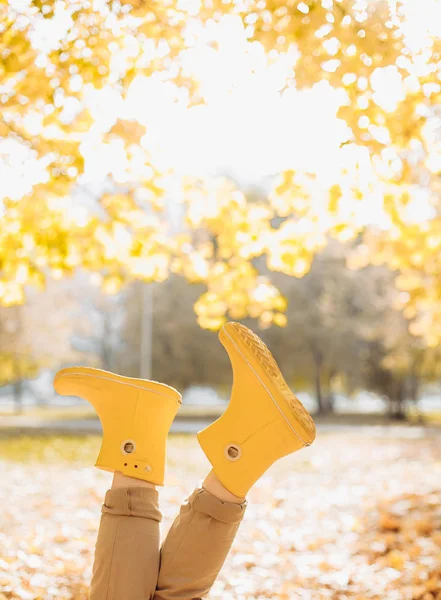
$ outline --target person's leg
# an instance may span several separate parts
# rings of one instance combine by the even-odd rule
[[[158,505],[158,493],[154,484],[115,473],[112,488],[107,491],[102,510],[102,514],[96,546],[90,594],[90,600],[151,600],[154,595],[158,577],[160,537],[159,526],[161,515]]]
[[[236,497],[223,487],[213,472],[209,473],[202,486],[194,491],[183,506],[171,527],[161,549],[161,563],[156,593],[153,600],[190,600],[202,598],[209,592],[221,569],[232,545],[246,508],[246,498]]]
[[[106,493],[96,547],[91,588],[91,600],[149,600],[153,598],[157,582],[159,563],[159,524],[161,517],[158,506],[158,494],[155,486],[163,484],[167,435],[172,421],[181,402],[181,395],[171,387],[151,381],[128,378],[96,369],[80,367],[75,367],[61,370],[55,377],[54,386],[57,392],[64,395],[75,395],[90,401],[99,415],[103,428],[103,440],[96,466],[115,473],[112,488]]]
[[[314,422],[286,384],[271,353],[259,338],[244,326],[229,322],[220,332],[220,338],[229,353],[234,373],[234,382],[230,403],[225,413],[214,423],[198,434],[199,441],[213,468],[202,487],[193,492],[175,520],[162,547],[160,569],[155,600],[198,600],[207,595],[225,561],[245,511],[245,497],[249,490],[270,465],[280,458],[312,443],[315,436]]]

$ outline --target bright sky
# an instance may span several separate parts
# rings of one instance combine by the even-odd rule
[[[207,40],[201,37],[197,46],[186,54],[186,64],[201,82],[206,105],[187,108],[185,93],[179,103],[168,85],[143,77],[135,78],[124,102],[115,90],[88,90],[84,99],[96,122],[85,136],[81,149],[86,161],[85,184],[97,185],[111,173],[118,182],[127,179],[125,155],[122,141],[103,145],[101,137],[119,118],[136,118],[148,129],[141,146],[154,149],[158,167],[171,167],[179,173],[203,174],[227,172],[245,183],[256,182],[266,175],[290,169],[320,172],[326,180],[341,168],[342,153],[338,151],[341,142],[346,140],[348,132],[345,124],[335,116],[342,96],[323,82],[309,90],[300,92],[293,88],[280,92],[295,60],[295,55],[285,56],[277,61],[269,60],[260,44],[247,42],[242,22],[236,17],[225,17],[220,24],[214,24],[205,32],[208,39],[217,41],[217,51],[205,44]],[[40,165],[34,160],[28,160],[17,142],[0,141],[0,155],[8,156],[8,160],[0,162],[0,177],[2,181],[2,195],[18,198],[30,190],[31,183],[44,176]],[[409,0],[407,7],[409,23],[406,33],[410,43],[416,46],[423,43],[434,23],[441,23],[441,2],[431,1],[426,5],[432,12],[422,18],[421,5],[417,0]],[[391,111],[404,93],[402,82],[394,66],[374,74],[373,85],[377,88],[378,102]],[[65,13],[59,13],[59,27],[47,30],[50,20],[44,21],[34,35],[34,43],[43,50],[53,45],[70,24]],[[133,174],[142,173],[145,167],[142,148],[134,151],[137,158],[131,166]],[[29,132],[35,134],[39,132],[41,115],[29,114],[26,123]],[[74,101],[65,108],[66,115],[78,108]],[[134,41],[126,38],[126,50],[129,55]],[[362,150],[355,160],[367,161]]]
[[[149,148],[154,148],[159,166],[172,167],[179,172],[197,174],[227,172],[248,183],[291,166],[308,169],[320,162],[327,163],[345,135],[345,125],[335,117],[339,96],[324,83],[310,91],[298,92],[292,88],[281,95],[280,91],[296,57],[287,56],[274,63],[268,60],[260,44],[247,42],[240,18],[227,17],[207,30],[206,36],[217,41],[218,51],[206,46],[204,37],[200,37],[199,46],[188,52],[185,62],[201,82],[206,105],[187,108],[185,95],[178,103],[168,84],[138,76],[132,83],[126,103],[114,90],[88,90],[85,99],[95,121],[81,148],[87,162],[84,183],[99,183],[110,171],[120,180],[124,180],[122,144],[102,145],[101,136],[119,118],[136,118],[148,128],[143,143]],[[11,160],[0,165],[2,184],[1,195],[18,198],[30,190],[31,181],[40,178],[37,161],[23,162],[27,153],[14,142],[0,142],[0,153],[11,156]],[[69,24],[65,13],[58,16],[60,27],[48,29],[49,20],[44,22],[32,40],[42,51],[53,45]],[[31,112],[26,119],[26,126],[30,134],[38,134],[41,129],[41,114]],[[78,108],[73,100],[65,110],[66,115]],[[130,39],[126,50],[130,53]]]
[[[218,51],[208,48],[189,53],[188,63],[201,82],[206,104],[186,109],[185,101],[178,103],[170,96],[167,85],[141,77],[136,78],[131,85],[126,103],[120,103],[116,95],[111,102],[107,101],[107,92],[92,92],[88,98],[93,116],[103,128],[108,127],[118,111],[127,118],[134,117],[147,127],[146,143],[160,152],[164,165],[169,164],[179,171],[197,173],[227,171],[248,182],[254,181],[265,175],[296,165],[307,169],[319,161],[327,160],[345,136],[345,125],[335,118],[339,97],[328,85],[322,84],[311,91],[299,92],[292,88],[280,95],[287,73],[292,69],[293,57],[285,57],[275,64],[270,64],[260,44],[250,44],[246,42],[240,19],[228,18],[212,32],[218,43]],[[103,162],[96,152],[92,140],[98,136],[98,129],[90,134],[90,151],[84,146],[88,161],[88,177],[101,178],[103,169]],[[119,163],[118,152],[115,148],[114,164]]]

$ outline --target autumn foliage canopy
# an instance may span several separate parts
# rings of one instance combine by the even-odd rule
[[[273,271],[300,278],[309,270],[313,257],[333,237],[348,244],[348,265],[353,268],[385,263],[396,271],[405,315],[412,320],[413,334],[426,336],[429,345],[436,346],[441,336],[441,209],[439,176],[441,169],[440,121],[441,89],[439,5],[429,0],[422,11],[417,2],[322,0],[226,0],[114,1],[37,0],[0,2],[1,103],[0,134],[2,180],[0,206],[0,302],[4,307],[24,302],[25,285],[43,286],[47,277],[60,278],[82,268],[98,274],[106,291],[112,293],[129,280],[162,281],[172,272],[206,285],[206,291],[195,306],[201,326],[216,329],[228,318],[257,317],[264,324],[284,325],[286,302],[270,278]],[[280,95],[320,85],[337,99],[337,114],[342,126],[340,143],[328,161],[306,171],[294,163],[278,175],[271,191],[262,198],[251,198],[228,179],[178,173],[163,164],[143,120],[123,109],[128,98],[149,81],[161,82],[176,101],[193,108],[206,102],[205,89],[189,59],[195,49],[215,64],[218,45],[214,31],[226,18],[243,28],[246,52],[259,48],[268,67],[283,59],[287,75],[280,85]],[[118,149],[118,170],[110,167],[103,178],[103,187],[90,198],[84,182],[91,153],[100,154],[105,164],[108,149]],[[101,101],[120,104],[119,116],[104,123],[89,102],[92,93],[100,94]],[[178,226],[170,224],[169,203],[181,205],[183,214]]]

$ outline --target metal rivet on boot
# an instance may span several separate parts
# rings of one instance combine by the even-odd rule
[[[122,453],[125,455],[132,454],[135,450],[136,448],[136,444],[134,440],[127,440],[123,441],[120,448]]]
[[[236,461],[240,459],[241,455],[241,449],[238,445],[234,444],[229,444],[229,445],[225,447],[225,457],[230,461]]]
[[[146,465],[144,470],[147,472],[150,472],[152,469],[153,468],[149,465]]]

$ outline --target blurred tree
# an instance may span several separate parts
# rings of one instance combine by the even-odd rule
[[[300,279],[278,277],[277,284],[288,300],[287,314],[288,323],[283,333],[272,329],[264,333],[264,337],[274,350],[275,355],[288,379],[296,389],[312,389],[320,412],[333,410],[333,396],[337,383],[340,390],[348,392],[361,387],[365,364],[369,349],[370,340],[382,335],[384,312],[395,292],[391,275],[385,268],[371,267],[358,271],[348,270],[345,257],[348,247],[334,242],[314,258],[310,271]]]
[[[382,396],[387,403],[389,415],[394,418],[404,419],[407,405],[418,403],[421,391],[428,384],[440,381],[441,375],[441,352],[439,347],[433,348],[427,345],[424,338],[414,336],[409,331],[409,324],[401,310],[397,310],[396,303],[384,305],[381,321],[380,335],[371,338],[363,367],[362,377],[360,382],[363,389],[372,391]]]
[[[401,310],[401,294],[394,284],[394,273],[384,267],[370,266],[356,271],[346,268],[346,255],[351,246],[334,242],[315,257],[310,271],[300,279],[277,275],[274,282],[288,302],[286,314],[289,321],[284,329],[265,327],[258,332],[270,347],[288,382],[295,390],[313,392],[319,412],[333,411],[335,392],[350,395],[361,390],[371,391],[383,397],[391,415],[399,417],[404,413],[405,401],[418,401],[419,389],[426,384],[441,379],[439,352],[428,347],[424,339],[409,334],[408,323]],[[191,286],[182,278],[173,276],[153,289],[153,377],[170,383],[183,391],[192,385],[205,385],[215,387],[223,397],[228,397],[231,381],[231,371],[227,356],[213,333],[202,330],[197,324],[192,307],[200,291],[199,286]],[[118,370],[132,376],[139,376],[141,304],[142,295],[138,286],[132,286],[127,297],[124,336],[125,351],[120,355]],[[247,325],[259,329],[259,322],[244,320]]]
[[[193,306],[200,292],[200,286],[190,285],[181,277],[171,276],[165,283],[153,286],[152,377],[157,380],[165,381],[183,391],[193,385],[205,385],[213,387],[225,395],[232,382],[228,358],[218,341],[215,333],[200,328],[195,317]],[[129,290],[126,305],[126,317],[123,332],[124,341],[127,346],[127,351],[120,355],[118,366],[120,371],[130,376],[138,377],[140,372],[141,322],[141,309],[142,295],[140,286],[132,285]]]
[[[372,391],[385,398],[390,416],[400,418],[404,416],[406,402],[418,402],[420,389],[425,385],[440,380],[440,348],[431,348],[424,337],[416,337],[410,333],[408,320],[403,313],[402,305],[407,300],[395,285],[395,274],[385,267],[371,266],[356,271],[346,268],[346,256],[351,246],[334,242],[314,258],[311,269],[305,276],[298,280],[291,278],[275,282],[288,300],[287,316],[288,324],[283,333],[274,328],[264,333],[289,380],[296,389],[314,389],[319,412],[332,411],[334,387],[337,383],[340,392],[350,393],[360,390]]]
[[[121,333],[125,312],[124,308],[126,296],[125,292],[111,295],[101,292],[99,287],[88,282],[77,279],[78,284],[74,287],[73,292],[75,300],[75,308],[73,315],[74,330],[70,342],[72,349],[83,356],[88,356],[87,363],[109,371],[115,371],[118,358],[125,350],[121,337]]]
[[[0,310],[0,385],[12,384],[13,388],[13,398],[16,414],[22,413],[23,408],[23,380],[27,378],[33,378],[38,372],[38,362],[29,350],[23,330],[23,306],[17,306],[12,308]]]
[[[64,362],[71,362],[78,358],[78,354],[70,349],[70,338],[73,328],[72,316],[73,296],[69,282],[63,282],[56,285],[52,282],[48,286],[43,295],[32,289],[28,290],[26,304],[7,308],[0,308],[0,385],[12,384],[14,390],[13,397],[17,412],[21,411],[26,380],[35,378],[42,368],[50,368]],[[31,389],[26,388],[35,398],[38,403],[43,403],[47,400]]]

